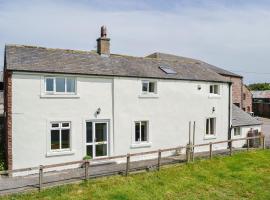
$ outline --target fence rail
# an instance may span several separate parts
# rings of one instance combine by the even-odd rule
[[[43,187],[44,181],[44,170],[46,169],[66,166],[80,164],[85,168],[84,173],[84,178],[85,180],[89,178],[89,168],[92,162],[99,161],[103,161],[117,159],[126,159],[126,165],[124,173],[127,177],[130,171],[131,157],[147,155],[152,154],[157,154],[156,169],[159,171],[161,164],[162,153],[171,151],[180,150],[186,149],[186,162],[194,161],[194,148],[196,147],[209,146],[209,158],[212,159],[213,155],[213,145],[218,144],[224,143],[228,143],[229,149],[229,155],[233,155],[233,149],[232,144],[236,141],[241,141],[245,140],[247,144],[246,148],[249,150],[250,148],[250,140],[255,139],[260,139],[260,147],[265,149],[265,136],[262,134],[258,136],[241,138],[226,140],[222,141],[212,142],[201,144],[188,144],[185,146],[178,146],[178,147],[162,149],[151,151],[136,153],[130,153],[126,155],[111,156],[109,157],[92,159],[90,160],[84,160],[69,162],[61,163],[57,164],[43,165],[36,167],[25,168],[12,170],[0,171],[0,175],[16,173],[21,172],[26,172],[36,170],[39,175],[39,181],[38,186],[40,191]]]

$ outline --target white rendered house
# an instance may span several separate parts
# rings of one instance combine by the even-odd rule
[[[6,149],[9,169],[14,169],[81,160],[84,156],[89,155],[93,158],[119,155],[136,152],[156,150],[162,148],[174,147],[188,144],[189,122],[196,122],[196,132],[195,143],[205,143],[230,139],[231,115],[231,84],[225,78],[208,68],[208,64],[197,60],[186,58],[175,61],[163,60],[151,58],[135,57],[110,54],[109,40],[103,32],[98,40],[98,52],[57,49],[18,45],[7,45],[5,49],[5,102],[6,124]],[[227,149],[227,144],[214,145],[214,149]],[[205,147],[198,150],[209,150]]]

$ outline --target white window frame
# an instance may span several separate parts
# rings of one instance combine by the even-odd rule
[[[215,117],[209,117],[207,118],[206,117],[205,126],[205,137],[206,139],[210,138],[214,138],[216,137],[217,127],[217,118]],[[214,134],[210,134],[211,133],[210,128],[211,130],[211,119],[214,119]],[[208,127],[208,129],[209,133],[207,133],[207,127],[206,129],[207,121],[208,120],[209,120]]]
[[[141,90],[142,94],[157,94],[157,81],[143,80],[141,84]],[[154,83],[154,92],[150,92],[149,90],[150,86],[149,88],[150,83]],[[143,91],[143,84],[147,83],[145,84],[147,84],[147,91]]]
[[[132,139],[133,137],[132,141],[133,147],[136,147],[136,145],[150,145],[149,138],[149,121],[145,120],[136,120],[138,121],[134,121],[133,129],[132,129],[133,131],[132,132],[133,136]],[[145,141],[141,141],[141,124],[142,122],[146,122],[146,134],[147,140]],[[140,125],[140,140],[138,141],[136,141],[136,124],[139,123]]]
[[[209,89],[209,94],[212,95],[220,96],[221,94],[221,86],[218,84],[210,84]],[[213,92],[211,92],[211,87],[213,87]],[[217,86],[217,93],[215,93],[215,90]]]
[[[45,94],[54,95],[52,94],[67,95],[76,95],[77,93],[77,79],[75,77],[61,76],[48,76],[44,77],[44,90]],[[56,92],[56,78],[61,78],[65,79],[65,92]],[[74,81],[74,92],[67,92],[67,79],[73,79]],[[46,83],[47,79],[53,79],[53,91],[47,91],[47,85]]]
[[[241,137],[242,133],[241,132],[241,127],[235,127],[234,130],[234,135],[233,133],[234,137]],[[239,131],[239,134],[236,135],[236,129],[240,130]]]
[[[109,135],[110,127],[110,120],[84,120],[84,133],[83,133],[85,136],[85,155],[87,155],[87,153],[86,149],[88,145],[92,145],[93,156],[92,159],[99,158],[105,158],[110,156],[110,139]],[[106,141],[107,142],[96,142],[95,133],[95,125],[99,123],[106,123],[107,132]],[[96,156],[94,152],[95,152],[96,148],[97,147],[95,146],[101,144],[106,144],[107,146],[107,155],[105,156]],[[86,133],[87,130],[86,125],[87,122],[91,122],[92,124],[92,142],[87,142],[87,138]]]
[[[71,136],[72,132],[71,123],[70,121],[52,121],[50,122],[49,135],[49,146],[50,152],[60,152],[71,151],[71,146],[72,140]],[[51,131],[53,130],[59,130],[59,149],[52,149],[51,146]],[[62,148],[62,130],[69,130],[69,148]],[[68,123],[70,125],[67,127],[62,127],[62,123],[63,125],[64,123]],[[59,126],[57,127],[52,127],[53,124],[59,124]]]

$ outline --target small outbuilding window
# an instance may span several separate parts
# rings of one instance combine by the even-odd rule
[[[70,148],[70,122],[52,122],[51,124],[50,137],[51,145],[51,149],[52,151],[65,150],[69,150]]]
[[[148,122],[146,121],[139,121],[135,122],[135,143],[148,142]]]
[[[241,135],[241,131],[240,127],[236,127],[235,129],[234,127],[234,136],[240,136]]]
[[[218,85],[210,85],[210,94],[213,94],[220,95],[220,86]]]
[[[157,82],[153,81],[142,81],[142,93],[146,94],[149,93],[157,93]]]
[[[76,90],[76,85],[75,78],[71,77],[46,77],[45,80],[45,92],[48,94],[75,94]]]
[[[216,118],[207,118],[206,123],[206,136],[214,136],[216,133]]]

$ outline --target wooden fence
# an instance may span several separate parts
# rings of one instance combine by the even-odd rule
[[[43,187],[44,182],[43,181],[44,173],[44,169],[47,169],[72,165],[79,164],[83,165],[85,169],[84,172],[84,178],[86,181],[89,177],[89,167],[92,161],[101,161],[117,159],[126,159],[126,165],[124,173],[125,176],[128,176],[130,169],[131,157],[138,156],[153,154],[157,154],[157,159],[156,170],[160,170],[161,163],[162,153],[172,151],[176,151],[186,149],[186,162],[194,161],[195,153],[194,148],[199,147],[205,146],[209,146],[209,158],[212,159],[213,155],[213,145],[218,144],[225,143],[229,144],[229,155],[231,156],[233,153],[233,148],[232,146],[233,142],[238,141],[246,140],[247,143],[246,148],[248,151],[250,148],[250,140],[255,139],[259,139],[261,148],[265,149],[265,138],[264,134],[259,136],[235,139],[220,141],[201,144],[188,144],[185,146],[181,146],[173,148],[161,149],[153,151],[144,152],[136,153],[128,153],[127,155],[111,156],[112,157],[99,158],[88,160],[84,160],[69,162],[62,163],[49,165],[41,165],[37,167],[17,169],[13,170],[0,171],[0,175],[31,171],[34,170],[39,171],[39,189],[40,191]]]

